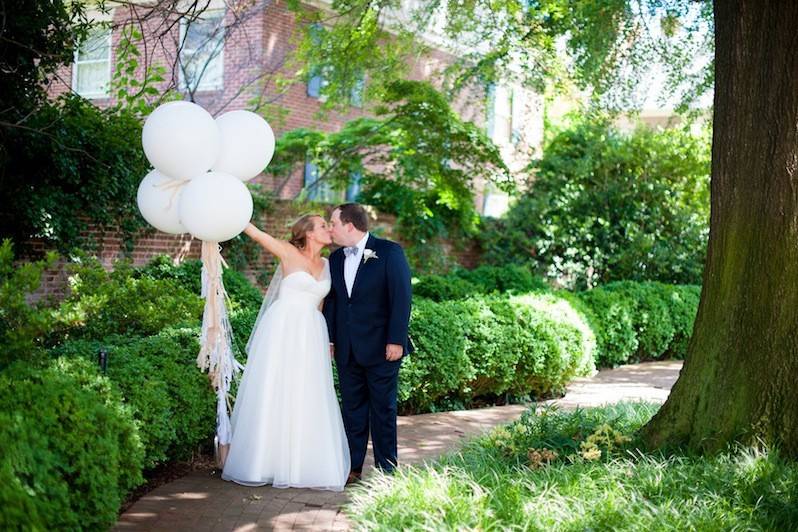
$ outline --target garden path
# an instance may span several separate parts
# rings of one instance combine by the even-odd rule
[[[248,488],[220,480],[218,470],[193,471],[181,478],[157,488],[140,499],[121,516],[114,530],[209,531],[296,530],[349,530],[349,523],[341,508],[347,501],[347,494],[300,489]],[[497,425],[513,421],[527,408],[521,404],[473,410],[399,417],[398,423],[400,460],[406,464],[415,464],[434,458],[455,447],[465,438],[479,434]],[[593,377],[577,379],[570,384],[564,397],[545,402],[567,408],[597,406],[628,400],[642,400],[661,403],[665,400],[682,367],[681,361],[658,361],[624,366],[600,372]],[[372,463],[370,456],[364,471],[367,475]]]

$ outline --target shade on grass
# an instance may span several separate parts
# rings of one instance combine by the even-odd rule
[[[627,404],[573,412],[551,410],[527,413],[521,420],[466,444],[461,450],[424,467],[402,467],[393,478],[377,474],[354,492],[347,510],[358,526],[367,529],[444,530],[449,529],[516,530],[798,530],[798,464],[783,460],[775,450],[755,449],[734,449],[708,458],[681,452],[647,453],[639,450],[633,433],[655,413],[657,405]],[[557,455],[551,462],[539,461],[539,454],[530,458],[530,449],[551,451]]]

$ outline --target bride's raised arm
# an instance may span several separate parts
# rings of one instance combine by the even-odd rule
[[[292,252],[297,250],[289,242],[278,239],[259,229],[250,222],[244,230],[245,233],[270,253],[276,256],[282,261]]]

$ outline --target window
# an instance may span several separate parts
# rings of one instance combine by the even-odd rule
[[[325,101],[324,89],[328,84],[332,74],[330,65],[311,65],[309,69],[309,75],[307,83],[307,95],[312,98],[316,98],[322,101]],[[363,98],[365,86],[365,78],[362,71],[357,77],[350,91],[348,99],[351,106],[359,108],[363,107]],[[313,24],[310,29],[311,40],[316,47],[321,46],[324,29],[322,25],[318,24]]]
[[[328,181],[319,181],[319,169],[317,165],[311,162],[307,161],[304,168],[304,188],[307,192],[307,196],[309,200],[323,202],[332,202],[338,200]]]
[[[73,70],[72,88],[78,94],[86,98],[103,98],[108,96],[108,92],[111,73],[111,29],[107,27],[96,27],[89,31],[88,35],[79,45],[75,53],[75,59]]]
[[[224,60],[223,50],[224,46],[224,10],[210,10],[201,14],[198,18],[189,21],[185,18],[181,20],[180,80],[180,84],[183,89],[191,92],[198,91],[218,90],[223,88]]]
[[[357,200],[357,197],[360,192],[362,175],[362,172],[358,171],[354,171],[350,176],[350,182],[347,188],[346,193],[346,202],[353,202]]]
[[[307,95],[313,98],[317,98],[324,102],[325,98],[321,91],[327,86],[330,75],[329,65],[326,67],[315,67],[311,68],[307,86]],[[354,107],[359,108],[363,108],[363,100],[365,85],[365,77],[361,74],[354,83],[350,91],[349,98],[349,104]]]
[[[517,145],[521,140],[523,136],[524,114],[525,116],[526,95],[525,91],[519,87],[515,87],[512,92],[511,111],[511,140],[514,145]]]
[[[358,77],[353,86],[350,93],[350,105],[357,108],[363,108],[363,101],[365,85],[365,76],[361,73]]]
[[[320,67],[315,67],[311,69],[311,75],[308,81],[307,90],[307,96],[321,99],[322,95],[321,94],[322,89],[328,84],[323,75],[324,68]]]
[[[483,216],[490,217],[498,218],[505,214],[509,209],[509,195],[497,189],[494,185],[489,185],[485,188],[484,195],[485,193],[483,204]]]
[[[507,87],[499,84],[496,88],[494,96],[494,127],[493,138],[496,143],[502,145],[508,144],[511,139],[512,122],[511,107],[512,91]]]
[[[319,171],[318,166],[313,163],[306,161],[304,169],[304,186],[309,192],[311,195],[313,189],[316,188],[316,184],[318,180],[318,175]]]
[[[486,93],[486,135],[492,140],[495,126],[495,85],[491,83],[487,86]]]
[[[307,86],[307,96],[315,98],[321,98],[321,94],[322,88],[326,85],[326,81],[323,76],[324,68],[318,65],[315,65],[310,68],[310,75]],[[321,43],[322,33],[324,30],[320,24],[313,24],[310,28],[310,35],[314,45],[318,47]]]
[[[513,138],[513,89],[504,85],[496,85],[490,84],[487,90],[487,135],[498,145],[506,145],[510,143]]]

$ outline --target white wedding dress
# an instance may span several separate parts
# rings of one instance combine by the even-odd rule
[[[334,389],[327,325],[318,307],[332,286],[327,259],[321,279],[316,279],[308,272],[300,271],[287,274],[280,282],[276,298],[257,323],[249,344],[247,362],[232,414],[232,439],[222,475],[223,479],[250,486],[269,484],[279,488],[296,487],[341,491],[344,487],[350,470],[350,456],[340,410]]]

